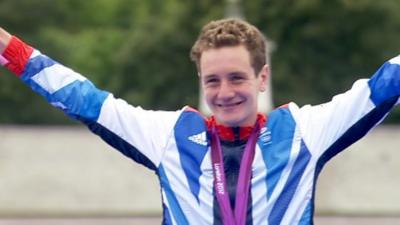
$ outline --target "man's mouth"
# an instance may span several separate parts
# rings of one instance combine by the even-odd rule
[[[243,103],[243,101],[241,101],[237,102],[231,103],[217,104],[218,107],[227,108],[234,107],[239,105]]]

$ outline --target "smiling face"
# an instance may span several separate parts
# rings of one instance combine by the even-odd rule
[[[257,76],[251,63],[249,51],[242,45],[217,48],[213,48],[202,52],[200,63],[200,77],[203,91],[206,101],[218,123],[223,125],[232,127],[239,126],[253,126],[257,117],[257,101],[258,93],[265,90],[268,73],[268,67],[264,66]]]

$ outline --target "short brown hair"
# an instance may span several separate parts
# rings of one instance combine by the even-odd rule
[[[231,18],[229,19],[223,19],[210,22],[203,27],[196,41],[192,47],[190,55],[191,59],[195,62],[198,69],[200,72],[200,61],[202,53],[206,50],[228,46],[244,45],[250,54],[250,59],[256,75],[260,72],[262,68],[266,63],[266,48],[265,44],[266,40],[263,34],[254,26],[240,19]]]

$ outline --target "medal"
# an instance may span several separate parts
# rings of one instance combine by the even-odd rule
[[[260,131],[260,126],[259,121],[257,121],[247,142],[242,157],[240,167],[235,199],[235,207],[233,212],[229,199],[229,194],[227,190],[223,159],[222,154],[222,150],[218,134],[214,124],[212,127],[211,132],[211,155],[214,180],[214,187],[216,196],[220,209],[222,220],[224,225],[244,225],[246,222],[248,198],[252,173],[251,168],[255,153],[255,147]]]

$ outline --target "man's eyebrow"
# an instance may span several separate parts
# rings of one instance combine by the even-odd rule
[[[218,77],[217,76],[216,74],[207,74],[202,76],[206,79]]]
[[[246,75],[246,73],[241,71],[236,71],[229,73],[229,75]]]

